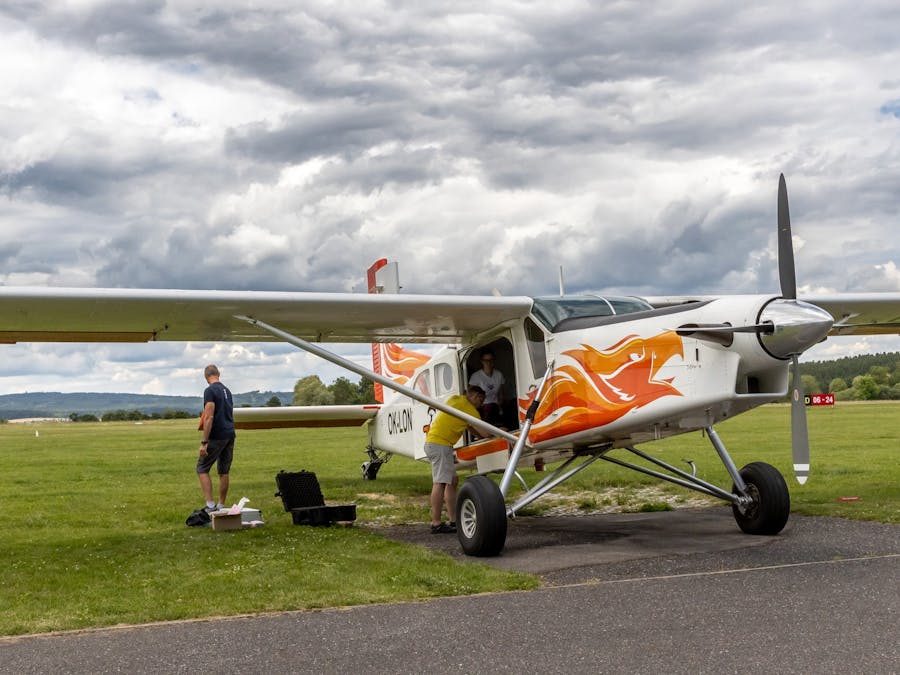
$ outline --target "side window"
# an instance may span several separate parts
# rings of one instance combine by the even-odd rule
[[[450,392],[454,393],[453,370],[449,364],[444,363],[440,363],[435,366],[434,370],[436,391],[437,396]]]
[[[530,318],[526,318],[524,325],[527,346],[534,378],[540,378],[545,374],[547,367],[546,348],[544,340],[544,334],[540,327]]]
[[[427,396],[431,396],[432,387],[430,383],[431,377],[431,372],[427,370],[419,374],[414,383],[413,388],[418,391]]]

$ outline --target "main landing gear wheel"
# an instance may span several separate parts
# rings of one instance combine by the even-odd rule
[[[456,510],[457,532],[461,546],[467,555],[483,557],[495,556],[504,548],[507,531],[507,519],[505,502],[498,486],[485,476],[477,475],[465,481],[458,493]]]
[[[736,522],[744,533],[759,535],[776,535],[783,529],[789,517],[790,509],[790,498],[787,486],[780,472],[771,465],[761,462],[754,462],[742,468],[740,474],[747,487],[751,502],[740,506],[733,503],[732,508]],[[732,488],[737,494],[737,487]]]

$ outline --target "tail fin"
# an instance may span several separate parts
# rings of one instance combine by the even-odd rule
[[[387,343],[372,343],[373,372],[388,377],[401,384],[407,383],[414,371],[429,360],[429,355],[408,350],[397,344]],[[376,261],[367,271],[368,293],[398,293],[400,288],[399,281],[398,266],[396,262],[388,263],[387,259],[383,258]],[[384,402],[383,384],[375,382],[374,387],[375,398],[380,403]]]
[[[367,271],[368,293],[397,293],[399,289],[399,276],[396,262],[389,264],[386,258],[380,258]],[[383,374],[382,344],[378,343],[371,343],[373,371],[379,375]],[[376,382],[373,387],[376,400],[380,403],[384,402],[383,384]]]

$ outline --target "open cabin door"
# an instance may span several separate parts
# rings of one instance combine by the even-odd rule
[[[477,344],[464,354],[463,365],[466,385],[477,384],[486,390],[486,405],[481,417],[497,426],[513,431],[519,427],[519,419],[517,409],[517,372],[516,355],[511,335],[508,333]],[[489,407],[493,392],[498,403],[496,408]],[[502,384],[497,383],[496,372],[502,375]]]
[[[412,388],[441,402],[445,402],[453,395],[461,392],[458,358],[458,351],[454,348],[447,348],[436,354],[426,367],[419,371],[412,382]],[[425,459],[424,449],[425,437],[429,428],[437,413],[433,407],[417,401],[412,401],[412,420],[414,436],[414,459]]]

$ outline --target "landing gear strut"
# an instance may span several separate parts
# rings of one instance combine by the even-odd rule
[[[786,526],[790,513],[790,495],[783,477],[773,466],[762,462],[754,462],[738,469],[711,425],[705,430],[733,483],[730,491],[701,479],[693,465],[688,473],[632,446],[619,447],[658,467],[663,471],[632,463],[609,455],[615,449],[610,445],[594,448],[572,456],[535,486],[529,489],[510,506],[506,508],[502,482],[500,487],[484,475],[474,476],[465,481],[458,494],[456,514],[458,538],[465,553],[474,556],[495,556],[503,550],[507,533],[507,517],[513,517],[517,511],[599,459],[720,499],[731,504],[735,520],[743,532],[756,535],[776,535]],[[509,465],[515,466],[512,457]]]

